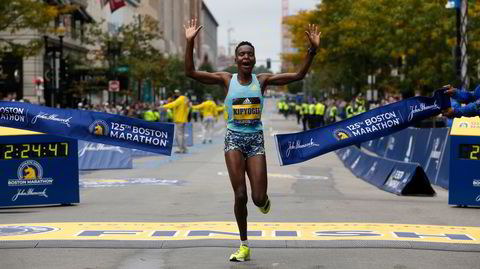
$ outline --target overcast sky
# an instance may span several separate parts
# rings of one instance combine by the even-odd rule
[[[203,0],[219,24],[217,32],[218,38],[218,45],[227,48],[228,38],[227,29],[234,28],[230,33],[231,41],[237,43],[244,40],[249,41],[255,46],[257,65],[265,65],[265,59],[279,60],[281,49],[281,32],[282,0]],[[299,11],[313,9],[322,0],[289,0],[289,15],[295,14]],[[273,60],[272,65],[272,71],[279,72],[279,62]]]

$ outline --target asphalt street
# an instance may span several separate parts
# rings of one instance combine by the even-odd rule
[[[81,172],[80,203],[72,206],[52,206],[0,208],[0,226],[57,226],[76,231],[57,238],[53,234],[45,241],[23,237],[19,240],[0,240],[0,269],[32,268],[41,269],[147,268],[229,268],[233,269],[288,268],[322,269],[327,268],[386,268],[399,269],[422,268],[480,268],[479,239],[467,241],[471,244],[450,244],[447,234],[467,234],[472,229],[478,229],[479,217],[478,208],[461,208],[448,205],[448,191],[434,186],[437,195],[433,197],[404,197],[385,192],[355,177],[342,163],[333,152],[296,165],[280,166],[276,154],[273,135],[279,133],[298,132],[301,128],[293,117],[286,119],[275,112],[274,99],[267,99],[263,117],[269,178],[268,193],[272,203],[271,213],[264,215],[249,201],[249,222],[255,224],[248,229],[262,231],[262,237],[251,236],[252,260],[244,263],[232,263],[227,260],[239,243],[237,238],[226,232],[195,239],[193,231],[235,231],[233,209],[233,195],[224,161],[223,148],[224,125],[222,120],[215,125],[215,135],[212,144],[201,144],[201,124],[194,123],[194,146],[189,148],[188,154],[134,158],[133,169],[107,170]],[[308,225],[339,230],[348,231],[349,235],[369,234],[374,240],[346,240],[332,235],[327,241],[308,241],[304,232]],[[395,241],[387,235],[403,226],[431,235],[433,230],[441,242],[417,242]],[[296,236],[299,240],[278,240],[278,228],[273,235],[268,227],[276,225]],[[166,230],[161,226],[179,230],[171,235],[173,240],[164,237],[159,241],[155,237]],[[84,231],[97,231],[97,237],[80,237]],[[116,233],[108,235],[104,226],[114,226]]]

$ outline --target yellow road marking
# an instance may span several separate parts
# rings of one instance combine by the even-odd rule
[[[181,240],[204,239],[238,239],[238,230],[235,222],[204,222],[144,223],[126,222],[122,223],[110,222],[95,222],[75,223],[36,223],[0,224],[0,240],[8,241],[15,240]],[[275,223],[253,222],[248,227],[250,240],[377,240],[446,243],[480,244],[480,227],[397,224],[369,223]]]

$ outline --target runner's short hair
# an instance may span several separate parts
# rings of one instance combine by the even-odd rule
[[[242,41],[236,46],[235,51],[235,57],[237,54],[238,48],[244,45],[247,45],[253,48],[255,52],[255,48],[250,42],[246,41]]]

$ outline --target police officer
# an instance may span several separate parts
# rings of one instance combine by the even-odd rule
[[[305,99],[300,107],[302,107],[301,111],[302,115],[302,119],[303,131],[305,131],[307,130],[308,122],[308,104]]]
[[[335,123],[336,122],[337,110],[336,101],[334,98],[332,101],[331,99],[331,104],[329,110],[329,112],[327,118],[327,124]]]
[[[296,103],[295,106],[295,111],[297,119],[297,124],[300,124],[301,119],[302,115],[302,107],[300,103]]]
[[[315,128],[316,124],[315,112],[316,104],[315,106],[315,101],[313,98],[308,106],[308,125],[309,129],[311,129]]]
[[[351,103],[351,101],[349,101],[346,106],[345,109],[345,115],[347,119],[353,117],[354,115],[354,111],[353,107]]]
[[[357,115],[366,112],[365,101],[363,98],[361,92],[355,99],[354,115]]]
[[[324,126],[324,122],[325,106],[321,101],[318,101],[315,106],[315,125],[318,129],[318,127],[322,127]]]

